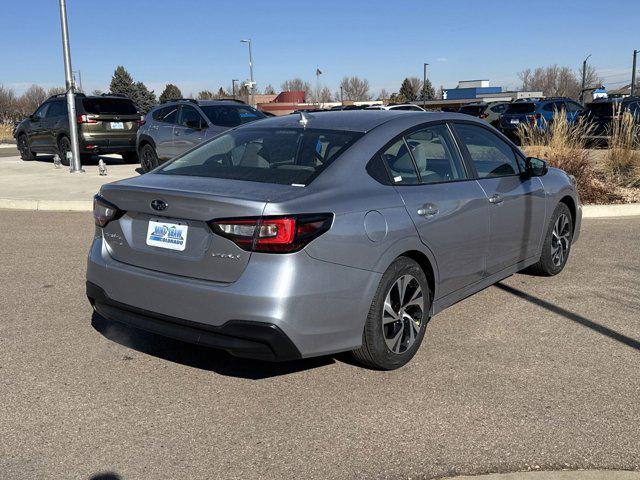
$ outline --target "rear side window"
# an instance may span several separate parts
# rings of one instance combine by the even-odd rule
[[[461,159],[455,147],[449,131],[445,125],[434,125],[407,135],[405,139],[413,156],[418,172],[420,183],[425,184],[459,180],[464,178]]]
[[[455,129],[462,141],[477,172],[479,178],[498,177],[518,174],[519,172],[516,156],[511,146],[487,129],[475,125],[465,124],[455,124]]]
[[[497,105],[490,107],[490,110],[495,113],[501,113],[505,111],[507,107],[507,105],[505,104],[501,104]]]
[[[566,108],[568,112],[574,112],[582,110],[583,108],[580,104],[573,102],[567,101],[569,102],[565,102]]]
[[[266,117],[263,113],[248,106],[224,105],[204,105],[200,107],[205,114],[214,125],[226,127],[234,127]]]
[[[408,146],[402,138],[385,150],[381,155],[383,161],[389,171],[393,184],[399,184],[410,185],[419,183],[419,179],[413,159]]]
[[[152,117],[154,120],[169,123],[177,123],[177,119],[179,106],[177,104],[172,106],[164,107],[156,110],[152,113]]]
[[[163,166],[157,173],[179,175],[210,177],[267,183],[307,185],[362,135],[362,133],[325,130],[305,129],[268,129],[242,128],[223,134]]]
[[[531,102],[521,102],[509,104],[505,111],[505,114],[524,114],[533,113],[536,108],[535,104]]]
[[[467,105],[460,108],[459,113],[477,116],[483,113],[486,107],[485,105]]]
[[[131,100],[123,98],[86,98],[82,100],[83,107],[86,113],[93,114],[108,114],[131,115],[137,114],[137,109]]]

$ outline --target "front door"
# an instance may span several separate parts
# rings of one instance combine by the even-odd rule
[[[29,136],[30,148],[35,151],[41,152],[46,150],[45,129],[45,115],[51,103],[45,103],[38,108],[31,117],[29,122],[30,134]]]
[[[155,131],[154,138],[156,142],[156,151],[157,155],[160,160],[166,160],[172,158],[177,154],[174,145],[174,129],[177,124],[179,105],[171,105],[161,109],[157,114],[157,118],[152,127]]]
[[[439,298],[483,279],[489,227],[488,206],[484,192],[473,178],[468,176],[447,124],[441,123],[410,132],[390,146],[382,155],[396,189],[400,194],[422,240],[433,253],[436,259],[439,278]]]
[[[545,214],[545,192],[540,178],[523,175],[524,165],[512,146],[488,128],[478,125],[458,123],[455,127],[468,163],[475,171],[478,183],[486,194],[490,217],[490,230],[486,274],[491,275],[536,255],[539,249]]]

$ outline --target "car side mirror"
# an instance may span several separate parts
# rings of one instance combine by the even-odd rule
[[[201,129],[202,127],[200,121],[194,120],[188,120],[185,122],[185,126],[189,128],[196,129]]]
[[[40,117],[39,117],[34,114],[28,116],[29,120],[33,122],[38,122],[40,119]]]
[[[544,176],[548,171],[547,163],[543,160],[538,158],[532,157],[527,157],[525,161],[526,163],[526,172],[531,176]]]

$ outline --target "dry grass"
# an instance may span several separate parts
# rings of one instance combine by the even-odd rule
[[[0,143],[14,143],[15,141],[12,135],[13,126],[11,124],[1,123],[0,124]]]
[[[608,179],[617,185],[624,187],[632,187],[640,185],[640,127],[636,122],[631,113],[627,111],[621,114],[618,110],[612,123],[610,133],[609,149],[605,157],[603,165]]]
[[[618,202],[622,199],[614,192],[615,188],[611,185],[597,177],[589,160],[584,137],[593,131],[593,125],[580,120],[573,123],[569,123],[564,113],[560,113],[544,128],[520,125],[518,133],[523,151],[528,155],[544,159],[552,166],[561,169],[575,177],[580,197],[584,203],[605,203]]]

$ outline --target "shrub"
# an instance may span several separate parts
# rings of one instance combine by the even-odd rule
[[[11,124],[5,123],[0,123],[0,143],[14,143],[15,139],[14,141],[12,134],[13,127]]]
[[[604,160],[604,166],[608,179],[620,186],[632,187],[640,184],[640,126],[636,122],[632,114],[628,111],[620,113],[619,108],[614,114],[609,134],[610,134],[609,149]]]
[[[593,169],[586,146],[585,136],[589,135],[593,130],[593,125],[581,119],[572,123],[568,121],[565,112],[560,112],[559,114],[555,114],[552,121],[542,127],[525,125],[520,125],[518,133],[523,151],[528,155],[544,159],[552,166],[561,169],[575,177],[578,190],[581,200],[585,203],[607,203],[619,200],[619,196],[614,193],[612,187],[597,178]]]

